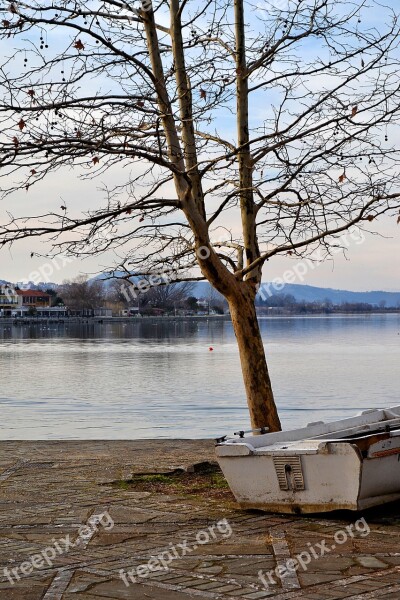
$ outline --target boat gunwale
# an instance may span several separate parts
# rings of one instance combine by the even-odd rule
[[[297,429],[251,436],[237,439],[231,438],[216,443],[216,452],[218,456],[218,448],[222,446],[226,447],[235,446],[242,444],[255,451],[273,446],[280,443],[287,443],[293,445],[297,442],[311,440],[330,441],[337,440],[350,442],[356,438],[350,436],[357,436],[359,439],[366,436],[389,431],[397,431],[397,426],[400,430],[400,405],[389,409],[380,409],[373,411],[368,411],[358,416],[323,424],[313,425]],[[382,417],[368,420],[368,416],[378,417],[378,415]]]

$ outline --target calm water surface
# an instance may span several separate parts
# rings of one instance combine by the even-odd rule
[[[231,323],[206,319],[202,321],[98,325],[71,325],[0,327],[0,439],[55,439],[59,438],[114,439],[192,437],[212,437],[248,427],[248,418],[237,349]],[[372,315],[356,317],[303,317],[260,319],[277,402],[285,429],[301,426],[315,420],[331,420],[351,415],[363,409],[400,404],[400,315]]]

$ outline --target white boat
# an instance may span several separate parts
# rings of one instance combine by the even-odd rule
[[[311,423],[304,428],[282,432],[245,436],[246,432],[238,432],[239,437],[230,439],[223,438],[217,439],[216,452],[218,461],[234,495],[242,508],[258,509],[267,511],[298,514],[305,513],[325,512],[340,509],[359,510],[400,499],[400,406],[387,409],[365,411],[358,416],[330,423]]]

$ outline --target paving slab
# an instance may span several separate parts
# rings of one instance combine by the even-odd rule
[[[212,442],[204,440],[142,440],[138,441],[20,441],[0,442],[0,600],[82,600],[119,599],[188,600],[192,599],[229,600],[240,598],[248,600],[340,600],[400,599],[400,503],[356,514],[345,512],[301,517],[240,510],[226,488],[194,491],[187,484],[163,488],[163,481],[170,473],[183,472],[192,464],[215,461]],[[363,517],[366,525],[338,545],[334,535]],[[141,478],[148,483],[143,487],[136,483]]]

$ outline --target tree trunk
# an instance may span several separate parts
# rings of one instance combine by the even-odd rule
[[[274,400],[261,334],[257,318],[254,299],[250,294],[241,293],[231,297],[228,301],[233,325],[239,349],[243,377],[252,426],[254,428],[268,427],[271,432],[282,430]]]

